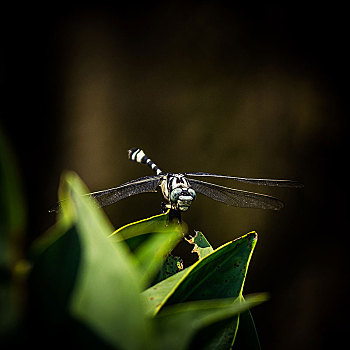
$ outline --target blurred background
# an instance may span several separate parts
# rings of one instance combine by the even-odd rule
[[[192,207],[183,217],[191,232],[201,230],[215,247],[253,230],[260,235],[250,266],[244,293],[269,292],[271,300],[252,311],[263,349],[328,349],[343,341],[347,332],[346,314],[348,290],[348,236],[345,231],[346,199],[340,178],[344,173],[344,158],[347,109],[348,58],[346,54],[347,39],[345,9],[334,5],[260,4],[234,5],[228,1],[210,1],[198,2],[178,1],[152,2],[121,4],[87,2],[83,5],[4,5],[0,22],[2,35],[1,74],[2,91],[1,124],[11,143],[18,160],[28,212],[26,246],[55,223],[55,216],[47,211],[57,200],[57,190],[61,173],[66,169],[76,170],[92,192],[115,186],[135,178],[152,174],[150,169],[127,160],[127,149],[139,146],[165,172],[203,171],[244,177],[296,179],[304,183],[305,189],[279,189],[246,185],[217,180],[218,184],[277,196],[286,203],[280,212],[234,208],[199,195]],[[161,194],[150,193],[126,199],[105,210],[115,228],[160,212]],[[188,243],[184,243],[179,248],[187,266],[193,261]]]

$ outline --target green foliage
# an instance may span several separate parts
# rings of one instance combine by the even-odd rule
[[[14,158],[0,127],[0,187],[1,191],[0,200],[0,338],[5,336],[13,331],[13,329],[19,321],[22,310],[20,279],[14,277],[14,271],[20,272],[25,268],[24,264],[20,264],[22,256],[23,238],[25,222],[25,211],[18,179],[18,173]]]
[[[231,297],[231,303],[235,300],[243,301],[242,292],[249,262],[256,242],[257,236],[254,231],[242,237],[213,250],[206,239],[202,234],[197,232],[196,236],[191,240],[195,246],[194,250],[203,257],[190,267],[175,275],[150,288],[143,293],[148,301],[148,312],[153,315],[162,315],[161,311],[169,305],[177,305],[194,301],[218,299],[223,300]],[[219,323],[202,332],[201,336],[196,337],[195,344],[197,348],[205,348],[228,349],[234,343],[239,323],[239,311],[232,317],[223,317],[219,320],[212,323]],[[254,324],[247,324],[246,327],[251,328]],[[251,333],[255,334],[255,327]],[[199,243],[202,247],[198,246]]]
[[[178,349],[230,349],[234,343],[238,329],[238,339],[250,349],[260,348],[254,325],[249,309],[266,300],[266,295],[262,294],[248,296],[244,299],[242,293],[248,267],[257,239],[256,233],[252,232],[214,250],[203,234],[199,232],[190,240],[199,258],[195,264],[183,270],[181,258],[172,256],[171,252],[186,233],[186,226],[172,223],[168,213],[159,215],[127,225],[115,231],[102,211],[94,206],[91,199],[82,195],[88,191],[75,173],[68,172],[63,175],[59,191],[60,200],[65,199],[56,224],[35,242],[28,253],[26,263],[19,255],[12,258],[12,263],[2,263],[6,271],[15,271],[14,276],[21,271],[27,274],[27,307],[21,311],[22,318],[10,331],[7,323],[0,324],[6,336],[1,339],[3,344],[12,346],[19,345],[45,347],[49,344],[97,349]],[[5,250],[11,252],[11,235],[18,229],[10,215],[22,216],[22,204],[17,197],[18,209],[15,203],[2,212],[7,229],[1,233],[2,242],[6,242]],[[1,294],[1,307],[9,302],[14,279],[10,279],[0,287],[7,286],[7,293]],[[6,206],[7,200],[6,196],[1,202]],[[30,265],[30,269],[19,268]]]
[[[145,286],[149,285],[154,277],[158,273],[156,280],[158,282],[164,278],[180,270],[178,265],[179,259],[170,255],[171,250],[176,246],[183,237],[186,227],[185,225],[180,225],[170,222],[168,213],[158,215],[124,226],[116,231],[110,236],[115,243],[122,242],[126,243],[138,263],[138,268],[142,271],[140,275],[141,284]]]
[[[213,248],[205,237],[202,232],[198,231],[195,231],[195,236],[194,236],[189,239],[187,239],[188,242],[194,245],[192,252],[198,254],[199,259],[203,258],[209,254],[213,252]]]

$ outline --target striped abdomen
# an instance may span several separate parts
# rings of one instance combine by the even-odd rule
[[[148,157],[145,154],[142,149],[137,148],[133,148],[128,151],[128,158],[133,161],[140,163],[146,164],[158,175],[164,174],[163,173],[153,161]]]

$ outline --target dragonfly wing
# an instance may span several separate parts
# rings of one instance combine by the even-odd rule
[[[98,203],[99,207],[104,207],[110,205],[130,196],[142,193],[151,192],[156,192],[156,189],[159,185],[161,176],[149,176],[137,179],[128,182],[118,187],[105,190],[101,191],[94,192],[86,195],[95,199]]]
[[[185,176],[204,177],[212,177],[230,179],[241,182],[246,183],[259,185],[284,187],[299,188],[303,187],[303,186],[300,182],[292,180],[280,179],[282,180],[270,179],[264,179],[250,178],[238,177],[223,175],[214,174],[202,172],[198,172],[194,173],[186,173]]]
[[[278,210],[284,206],[283,202],[276,198],[269,196],[261,194],[245,191],[229,188],[210,183],[205,182],[200,180],[188,179],[188,180],[192,187],[195,191],[215,200],[225,203],[225,204],[237,207],[267,209]]]
[[[97,202],[98,207],[104,207],[110,205],[130,196],[142,193],[149,192],[156,192],[156,189],[160,182],[161,176],[154,175],[156,176],[148,176],[136,179],[123,184],[121,186],[91,193],[84,195],[94,198]],[[60,201],[48,212],[55,212],[59,211],[61,206]]]

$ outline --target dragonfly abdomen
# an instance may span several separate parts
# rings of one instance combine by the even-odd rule
[[[164,174],[163,173],[159,168],[141,149],[137,148],[133,148],[128,151],[128,158],[133,161],[140,163],[146,164],[158,175]]]

